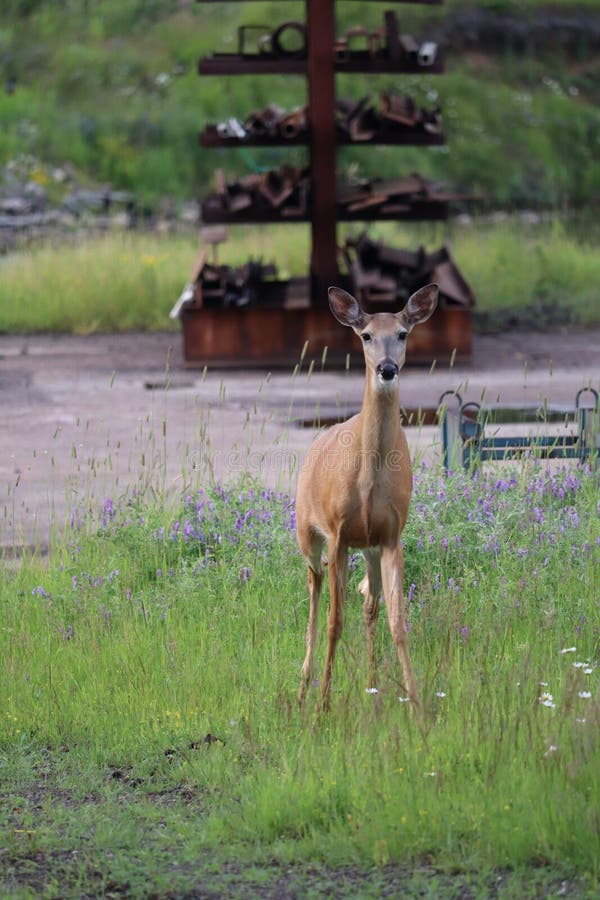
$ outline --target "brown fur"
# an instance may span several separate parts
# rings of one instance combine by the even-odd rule
[[[298,699],[302,702],[312,675],[319,598],[323,579],[323,551],[327,545],[330,593],[327,656],[321,687],[322,705],[329,706],[332,665],[343,624],[349,548],[362,549],[368,571],[359,588],[363,595],[369,667],[369,687],[375,687],[376,671],[374,636],[382,587],[390,626],[402,667],[408,696],[417,706],[418,697],[407,645],[402,585],[403,563],[400,536],[406,522],[412,489],[412,471],[406,439],[401,425],[397,374],[404,362],[406,342],[398,338],[431,315],[437,302],[437,286],[430,284],[413,295],[401,313],[366,315],[352,296],[338,288],[329,288],[330,306],[337,319],[371,340],[363,342],[366,370],[365,389],[361,413],[331,428],[315,440],[304,462],[299,476],[296,505],[298,543],[308,565],[310,608],[305,657]]]

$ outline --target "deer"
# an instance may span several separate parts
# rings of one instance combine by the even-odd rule
[[[320,686],[320,707],[330,709],[332,672],[337,644],[342,634],[350,548],[361,550],[367,571],[358,588],[362,596],[366,636],[369,692],[377,692],[376,628],[382,591],[391,633],[403,673],[404,687],[414,709],[419,711],[419,697],[409,654],[403,592],[403,552],[400,538],[407,519],[412,490],[412,468],[406,437],[402,427],[399,400],[399,373],[405,361],[407,334],[433,314],[438,301],[438,286],[430,283],[412,294],[402,311],[367,314],[352,295],[339,287],[329,287],[328,295],[330,310],[340,324],[352,328],[362,341],[365,366],[365,385],[361,411],[346,421],[332,426],[315,439],[299,471],[296,496],[296,537],[308,569],[309,617],[306,635],[306,649],[297,701],[301,707],[313,675],[313,660],[317,637],[317,618],[325,564],[328,570],[330,600],[327,627],[327,646],[325,666]]]

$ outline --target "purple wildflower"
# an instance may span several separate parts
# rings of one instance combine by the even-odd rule
[[[102,525],[105,529],[109,523],[113,520],[115,516],[115,512],[112,499],[110,498],[106,498],[103,507],[102,521]]]

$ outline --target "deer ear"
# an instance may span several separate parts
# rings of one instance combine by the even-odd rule
[[[405,326],[410,332],[416,325],[425,321],[432,315],[436,307],[438,299],[439,289],[437,284],[430,284],[421,288],[411,295],[405,307],[399,315],[401,316]]]
[[[339,287],[331,286],[328,291],[329,303],[331,311],[335,317],[341,324],[357,329],[362,328],[366,322],[368,318],[367,314],[361,309],[356,299],[350,294]]]

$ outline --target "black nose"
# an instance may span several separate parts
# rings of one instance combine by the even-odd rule
[[[399,369],[397,365],[392,363],[382,363],[377,366],[377,371],[378,375],[380,375],[382,379],[386,381],[394,379],[397,376]]]

